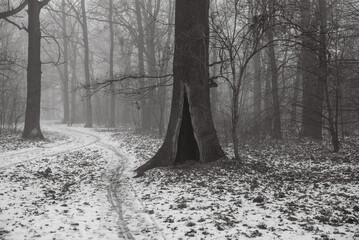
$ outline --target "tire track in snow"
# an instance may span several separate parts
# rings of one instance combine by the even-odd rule
[[[120,180],[125,169],[124,164],[124,157],[116,148],[111,145],[101,142],[100,141],[99,145],[113,152],[117,157],[121,158],[120,165],[113,169],[111,174],[110,175],[109,179],[110,183],[108,187],[107,186],[108,200],[111,205],[116,211],[118,215],[118,220],[117,224],[121,229],[125,239],[131,240],[135,239],[132,234],[128,226],[127,225],[123,215],[123,211],[122,207],[123,201],[120,196],[118,191],[122,182]]]
[[[115,153],[120,159],[120,166],[118,166],[114,169],[110,178],[111,183],[108,188],[108,198],[111,204],[116,210],[119,216],[119,225],[125,235],[126,239],[146,239],[167,240],[163,233],[160,226],[156,222],[154,218],[148,212],[146,207],[141,200],[136,190],[132,185],[128,178],[130,173],[126,169],[126,157],[121,153],[114,146],[100,142],[100,145]]]

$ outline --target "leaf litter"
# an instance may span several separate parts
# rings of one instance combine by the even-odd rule
[[[111,156],[102,148],[92,147],[54,156],[40,159],[30,162],[24,162],[11,167],[0,170],[0,239],[118,239],[119,233],[117,222],[117,215],[106,198],[106,171],[108,160]]]
[[[44,147],[47,144],[55,142],[64,142],[70,139],[69,138],[69,137],[65,135],[61,134],[57,132],[47,130],[43,130],[43,133],[47,138],[43,140],[37,140],[31,139],[33,140],[22,139],[22,133],[19,131],[13,131],[5,129],[0,134],[0,152],[14,151],[18,151],[20,149],[24,149]]]
[[[343,143],[343,150],[339,153],[331,153],[329,144],[306,139],[275,142],[265,141],[260,144],[246,145],[241,151],[243,165],[234,160],[223,159],[204,165],[192,161],[183,165],[167,168],[159,168],[148,171],[145,176],[137,179],[127,178],[131,182],[148,212],[161,227],[167,239],[319,239],[359,239],[359,147],[358,138],[348,138]],[[121,148],[125,149],[131,163],[128,169],[133,170],[150,158],[161,145],[161,140],[148,136],[139,135],[129,131],[123,131],[112,134],[114,141],[118,141]],[[226,149],[228,156],[234,155],[230,149]]]

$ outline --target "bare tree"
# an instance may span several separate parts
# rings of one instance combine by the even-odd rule
[[[69,43],[68,38],[66,18],[67,18],[66,13],[66,4],[65,0],[62,0],[61,5],[62,17],[61,15],[62,24],[62,28],[63,48],[63,57],[64,61],[63,72],[63,97],[64,111],[63,122],[66,123],[70,120],[69,115],[70,117],[69,102],[69,60],[68,53]]]
[[[41,89],[41,66],[40,51],[41,41],[40,18],[40,12],[43,7],[48,4],[50,0],[45,0],[41,1],[35,0],[29,0],[27,1],[23,1],[18,7],[8,11],[0,13],[0,19],[9,17],[19,12],[28,4],[28,32],[29,36],[28,49],[28,58],[27,81],[27,101],[25,117],[25,124],[23,134],[23,138],[44,138],[40,126],[40,111]]]
[[[231,130],[235,159],[240,160],[239,151],[239,138],[240,106],[240,102],[243,102],[244,94],[240,94],[244,92],[244,83],[246,79],[246,71],[253,57],[264,47],[259,45],[260,41],[268,27],[267,19],[261,14],[251,15],[249,10],[247,15],[242,12],[241,6],[239,1],[226,1],[217,5],[214,10],[211,17],[211,22],[215,40],[218,45],[219,58],[221,63],[219,77],[225,79],[231,91],[231,124],[232,122]],[[248,8],[258,8],[258,6],[248,6]]]
[[[267,36],[269,44],[268,47],[268,52],[270,64],[271,78],[271,84],[272,88],[271,90],[273,102],[273,127],[272,136],[276,139],[282,139],[281,124],[280,102],[279,99],[278,76],[278,69],[276,60],[274,40],[275,24],[275,17],[276,19],[275,13],[276,1],[263,1],[268,3],[263,5],[265,9],[267,4],[268,4],[269,20],[271,27],[267,32]]]
[[[142,0],[135,0],[136,18],[137,22],[138,40],[137,46],[138,52],[138,62],[139,74],[144,76],[145,72],[144,57],[145,45],[144,28],[143,30],[142,8],[143,4]],[[141,130],[144,131],[149,130],[150,126],[150,119],[148,115],[149,112],[147,110],[146,99],[142,98],[140,103],[141,117]],[[140,88],[145,88],[145,83],[143,78],[140,82]]]
[[[84,49],[84,60],[85,78],[85,82],[87,86],[91,85],[90,74],[90,62],[89,55],[90,53],[88,35],[87,16],[86,9],[85,0],[81,0],[81,7],[82,19],[81,23],[83,35]],[[92,111],[91,90],[90,87],[86,88],[86,122],[85,127],[87,127],[91,128],[93,123],[92,122]]]

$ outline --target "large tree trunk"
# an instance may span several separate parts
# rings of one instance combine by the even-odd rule
[[[28,31],[29,35],[28,50],[28,57],[27,80],[27,100],[25,120],[25,124],[23,134],[23,138],[44,138],[40,126],[40,111],[41,89],[41,70],[40,47],[41,38],[40,23],[40,13],[43,3],[39,2],[36,0],[28,1]]]
[[[208,68],[208,47],[209,27],[208,22],[209,0],[198,0],[194,1],[178,0],[176,2],[175,27],[175,48],[173,68],[174,78],[171,113],[167,133],[163,144],[153,158],[143,165],[136,169],[139,175],[143,174],[146,170],[160,166],[167,166],[183,162],[187,160],[197,160],[203,163],[213,161],[226,156],[219,144],[212,118],[211,113],[209,93]]]
[[[302,68],[303,100],[302,125],[301,136],[305,137],[309,137],[317,139],[322,139],[322,123],[323,93],[321,80],[316,75],[318,60],[315,50],[317,50],[315,26],[315,20],[311,19],[311,2],[308,0],[303,0],[301,6],[301,24],[303,29],[302,50]]]
[[[85,0],[81,0],[82,18],[83,42],[84,40],[84,58],[85,78],[85,82],[88,87],[86,89],[86,122],[85,127],[87,127],[91,128],[93,124],[92,115],[92,107],[91,96],[90,83],[91,85],[90,78],[90,74],[89,63],[90,65],[89,56],[89,44],[88,35],[87,18],[86,13]]]

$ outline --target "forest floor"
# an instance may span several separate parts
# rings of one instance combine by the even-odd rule
[[[1,135],[0,170],[0,239],[95,239],[116,239],[123,235],[117,224],[118,214],[105,196],[109,194],[106,187],[110,185],[111,169],[116,169],[116,164],[112,161],[116,158],[115,154],[99,144],[100,138],[93,135],[71,130],[59,126],[49,131],[45,130],[44,135],[48,138],[44,141],[38,141],[22,140],[20,133],[5,133]]]
[[[162,226],[164,235],[169,239],[240,239],[359,239],[359,138],[346,139],[340,153],[332,153],[329,144],[303,139],[277,142],[265,141],[260,144],[246,145],[241,151],[243,164],[233,160],[221,160],[205,166],[193,163],[171,168],[160,168],[148,171],[145,176],[137,179],[129,179],[138,192],[147,212]],[[148,136],[135,135],[131,132],[120,132],[113,134],[114,140],[119,142],[121,148],[127,151],[127,156],[132,156],[129,161],[133,169],[151,157],[160,146],[161,140]],[[227,148],[228,156],[234,155]]]
[[[151,157],[162,143],[155,137],[138,135],[126,130],[88,129],[60,126],[45,133],[49,141],[33,143],[20,140],[20,135],[4,134],[0,135],[0,239],[324,239],[359,239],[359,138],[345,139],[341,153],[332,153],[327,143],[293,139],[289,141],[274,142],[270,141],[244,146],[241,151],[243,164],[233,160],[221,160],[204,166],[193,162],[171,168],[161,168],[150,170],[143,177],[134,178],[133,170]],[[33,153],[39,154],[42,149],[42,155],[36,157]],[[232,155],[228,148],[228,156]]]

